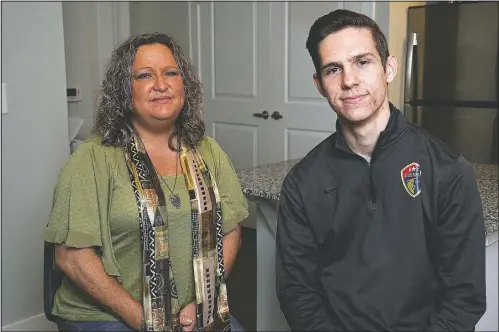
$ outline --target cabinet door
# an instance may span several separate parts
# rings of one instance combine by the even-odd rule
[[[270,121],[270,116],[265,117],[263,112],[269,109],[270,92],[270,2],[201,2],[190,4],[191,32],[191,44],[194,60],[199,71],[204,89],[204,118],[208,135],[213,136],[229,156],[236,169],[256,166],[271,161],[266,146],[269,138],[264,126]]]
[[[329,105],[326,99],[319,94],[313,82],[313,75],[315,71],[312,60],[306,48],[306,42],[310,28],[317,19],[333,10],[343,8],[366,14],[377,21],[384,33],[388,32],[389,3],[377,2],[353,2],[349,1],[335,2],[294,2],[271,2],[271,21],[272,89],[272,112],[277,111],[283,117],[277,120],[271,119],[272,130],[274,134],[270,149],[275,161],[301,158],[320,142],[335,131],[336,115]]]

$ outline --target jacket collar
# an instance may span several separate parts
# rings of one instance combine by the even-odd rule
[[[401,111],[395,107],[392,103],[389,103],[390,111],[390,117],[387,125],[385,129],[381,132],[377,142],[373,154],[374,158],[374,153],[378,153],[392,145],[399,139],[401,135],[405,130],[407,126],[407,122]],[[337,136],[335,142],[333,143],[335,148],[342,150],[349,153],[353,153],[353,152],[348,145],[343,134],[339,120],[336,120],[336,128]]]

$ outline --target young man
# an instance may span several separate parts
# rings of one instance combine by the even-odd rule
[[[335,133],[317,146],[290,171],[282,186],[277,231],[276,287],[281,308],[291,328],[296,331],[373,330],[439,330],[472,330],[485,311],[485,229],[481,202],[472,166],[464,157],[454,153],[443,143],[404,119],[403,115],[387,100],[387,86],[397,74],[397,60],[389,54],[386,39],[375,22],[366,16],[345,10],[337,10],[318,19],[310,30],[307,46],[315,66],[314,83],[338,116]]]

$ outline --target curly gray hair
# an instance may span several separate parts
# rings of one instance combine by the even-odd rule
[[[97,112],[93,132],[101,136],[102,142],[106,146],[122,147],[128,143],[132,137],[134,130],[131,121],[131,116],[134,110],[132,98],[132,74],[131,69],[138,48],[143,45],[156,44],[163,44],[171,50],[181,73],[184,85],[185,99],[183,108],[176,120],[176,130],[169,140],[169,149],[176,150],[173,144],[173,139],[178,135],[182,143],[190,148],[195,148],[203,137],[205,132],[205,127],[202,117],[202,105],[203,97],[202,86],[196,74],[195,70],[177,42],[172,37],[158,33],[148,33],[130,37],[115,49],[106,68],[97,102]]]

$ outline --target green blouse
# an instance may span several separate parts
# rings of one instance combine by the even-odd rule
[[[101,257],[106,274],[117,277],[127,291],[137,300],[142,299],[142,257],[137,207],[122,149],[104,146],[98,136],[92,136],[84,142],[69,158],[60,172],[54,193],[52,210],[49,223],[42,236],[45,241],[55,243],[64,243],[71,247],[86,247],[95,246],[102,250],[95,251]],[[167,199],[167,205],[162,211],[164,219],[168,221],[170,235],[171,262],[180,305],[184,306],[195,299],[192,263],[192,246],[190,205],[184,177],[179,175],[176,182],[175,190],[180,196],[182,204],[180,209],[176,209]],[[222,206],[223,230],[224,234],[232,230],[248,216],[248,206],[231,161],[214,139],[206,137],[200,143],[199,150],[217,182]],[[99,306],[67,278],[64,278],[56,294],[53,314],[67,320],[80,321],[90,321],[117,320],[114,316]],[[162,178],[173,189],[176,176],[166,176]],[[161,180],[165,197],[169,197],[170,191]]]

